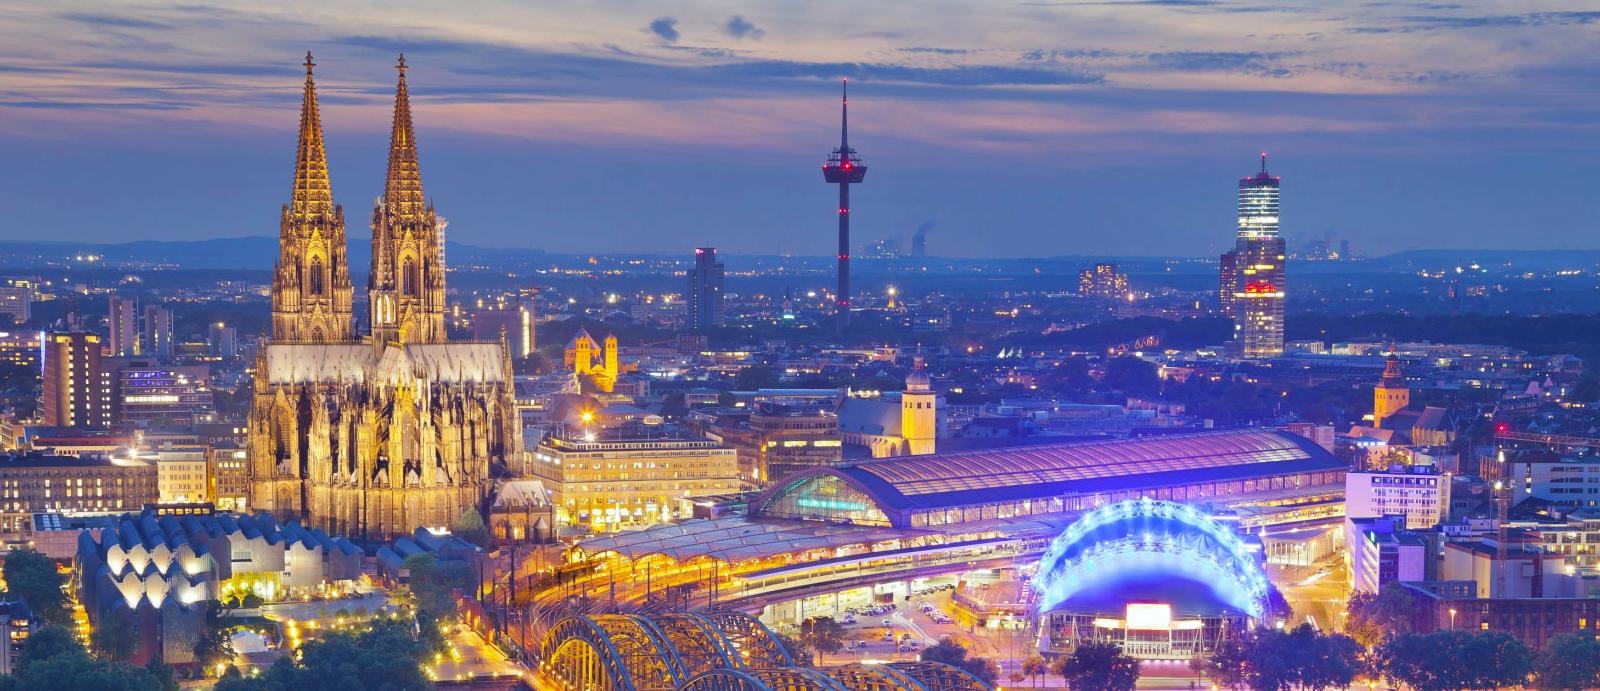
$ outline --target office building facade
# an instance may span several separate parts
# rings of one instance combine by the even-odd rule
[[[109,355],[121,357],[131,357],[140,355],[142,350],[137,308],[133,298],[114,294],[108,297],[108,307],[107,326]]]
[[[1261,170],[1258,174],[1240,179],[1238,191],[1238,224],[1235,250],[1221,259],[1220,276],[1223,309],[1235,322],[1235,338],[1240,342],[1244,356],[1251,358],[1275,357],[1283,353],[1285,282],[1285,244],[1279,234],[1280,178],[1269,174],[1266,169],[1266,158],[1263,153]]]
[[[555,435],[539,445],[531,463],[532,473],[546,484],[557,510],[557,522],[568,525],[589,525],[598,530],[612,530],[686,518],[692,514],[688,502],[696,498],[732,493],[740,489],[736,450],[712,441],[690,439],[619,437],[591,440],[584,437]]]
[[[1450,478],[1431,466],[1411,466],[1382,471],[1352,471],[1346,475],[1345,505],[1347,518],[1373,518],[1385,516],[1401,516],[1405,518],[1404,528],[1414,530],[1431,528],[1443,520],[1449,507]]]
[[[724,266],[717,258],[715,247],[700,247],[695,249],[695,262],[688,275],[687,306],[687,327],[694,331],[705,331],[722,325],[724,316],[723,293],[725,274]]]
[[[78,332],[47,334],[43,347],[43,389],[39,409],[44,425],[58,427],[105,427],[112,423],[112,381],[102,362],[102,338],[97,334]]]

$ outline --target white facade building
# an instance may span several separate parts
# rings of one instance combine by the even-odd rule
[[[1346,518],[1372,518],[1384,516],[1406,516],[1405,529],[1428,529],[1444,520],[1449,504],[1450,478],[1433,468],[1424,466],[1397,467],[1386,471],[1351,471],[1346,476]]]

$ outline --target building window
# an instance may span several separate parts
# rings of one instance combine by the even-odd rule
[[[325,289],[324,269],[322,261],[320,257],[312,257],[310,265],[309,288],[310,294],[319,296],[323,294]]]
[[[402,294],[409,296],[414,296],[418,294],[420,280],[417,262],[412,257],[408,257],[403,260],[402,273]]]

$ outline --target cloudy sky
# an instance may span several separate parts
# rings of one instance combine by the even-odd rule
[[[834,190],[822,183],[819,164],[837,140],[838,79],[851,79],[853,141],[872,171],[854,197],[857,239],[902,238],[932,220],[931,251],[956,256],[1212,254],[1231,242],[1233,188],[1264,150],[1284,183],[1284,228],[1290,237],[1334,236],[1375,254],[1420,247],[1600,248],[1600,4],[1589,2],[1267,2],[1263,0],[797,1],[348,2],[337,0],[186,4],[0,1],[0,208],[8,237],[105,241],[273,234],[291,179],[303,53],[314,51],[335,191],[358,239],[382,179],[396,52],[406,52],[426,185],[457,241],[564,251],[680,251],[705,243],[736,253],[831,254]]]

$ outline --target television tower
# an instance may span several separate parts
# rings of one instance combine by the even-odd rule
[[[825,180],[828,184],[837,184],[839,188],[839,201],[838,288],[836,296],[836,306],[838,314],[838,325],[841,330],[848,326],[850,319],[849,257],[850,253],[849,228],[849,185],[863,183],[867,168],[848,144],[847,79],[842,84],[841,117],[841,137],[839,147],[832,152],[823,168]]]

